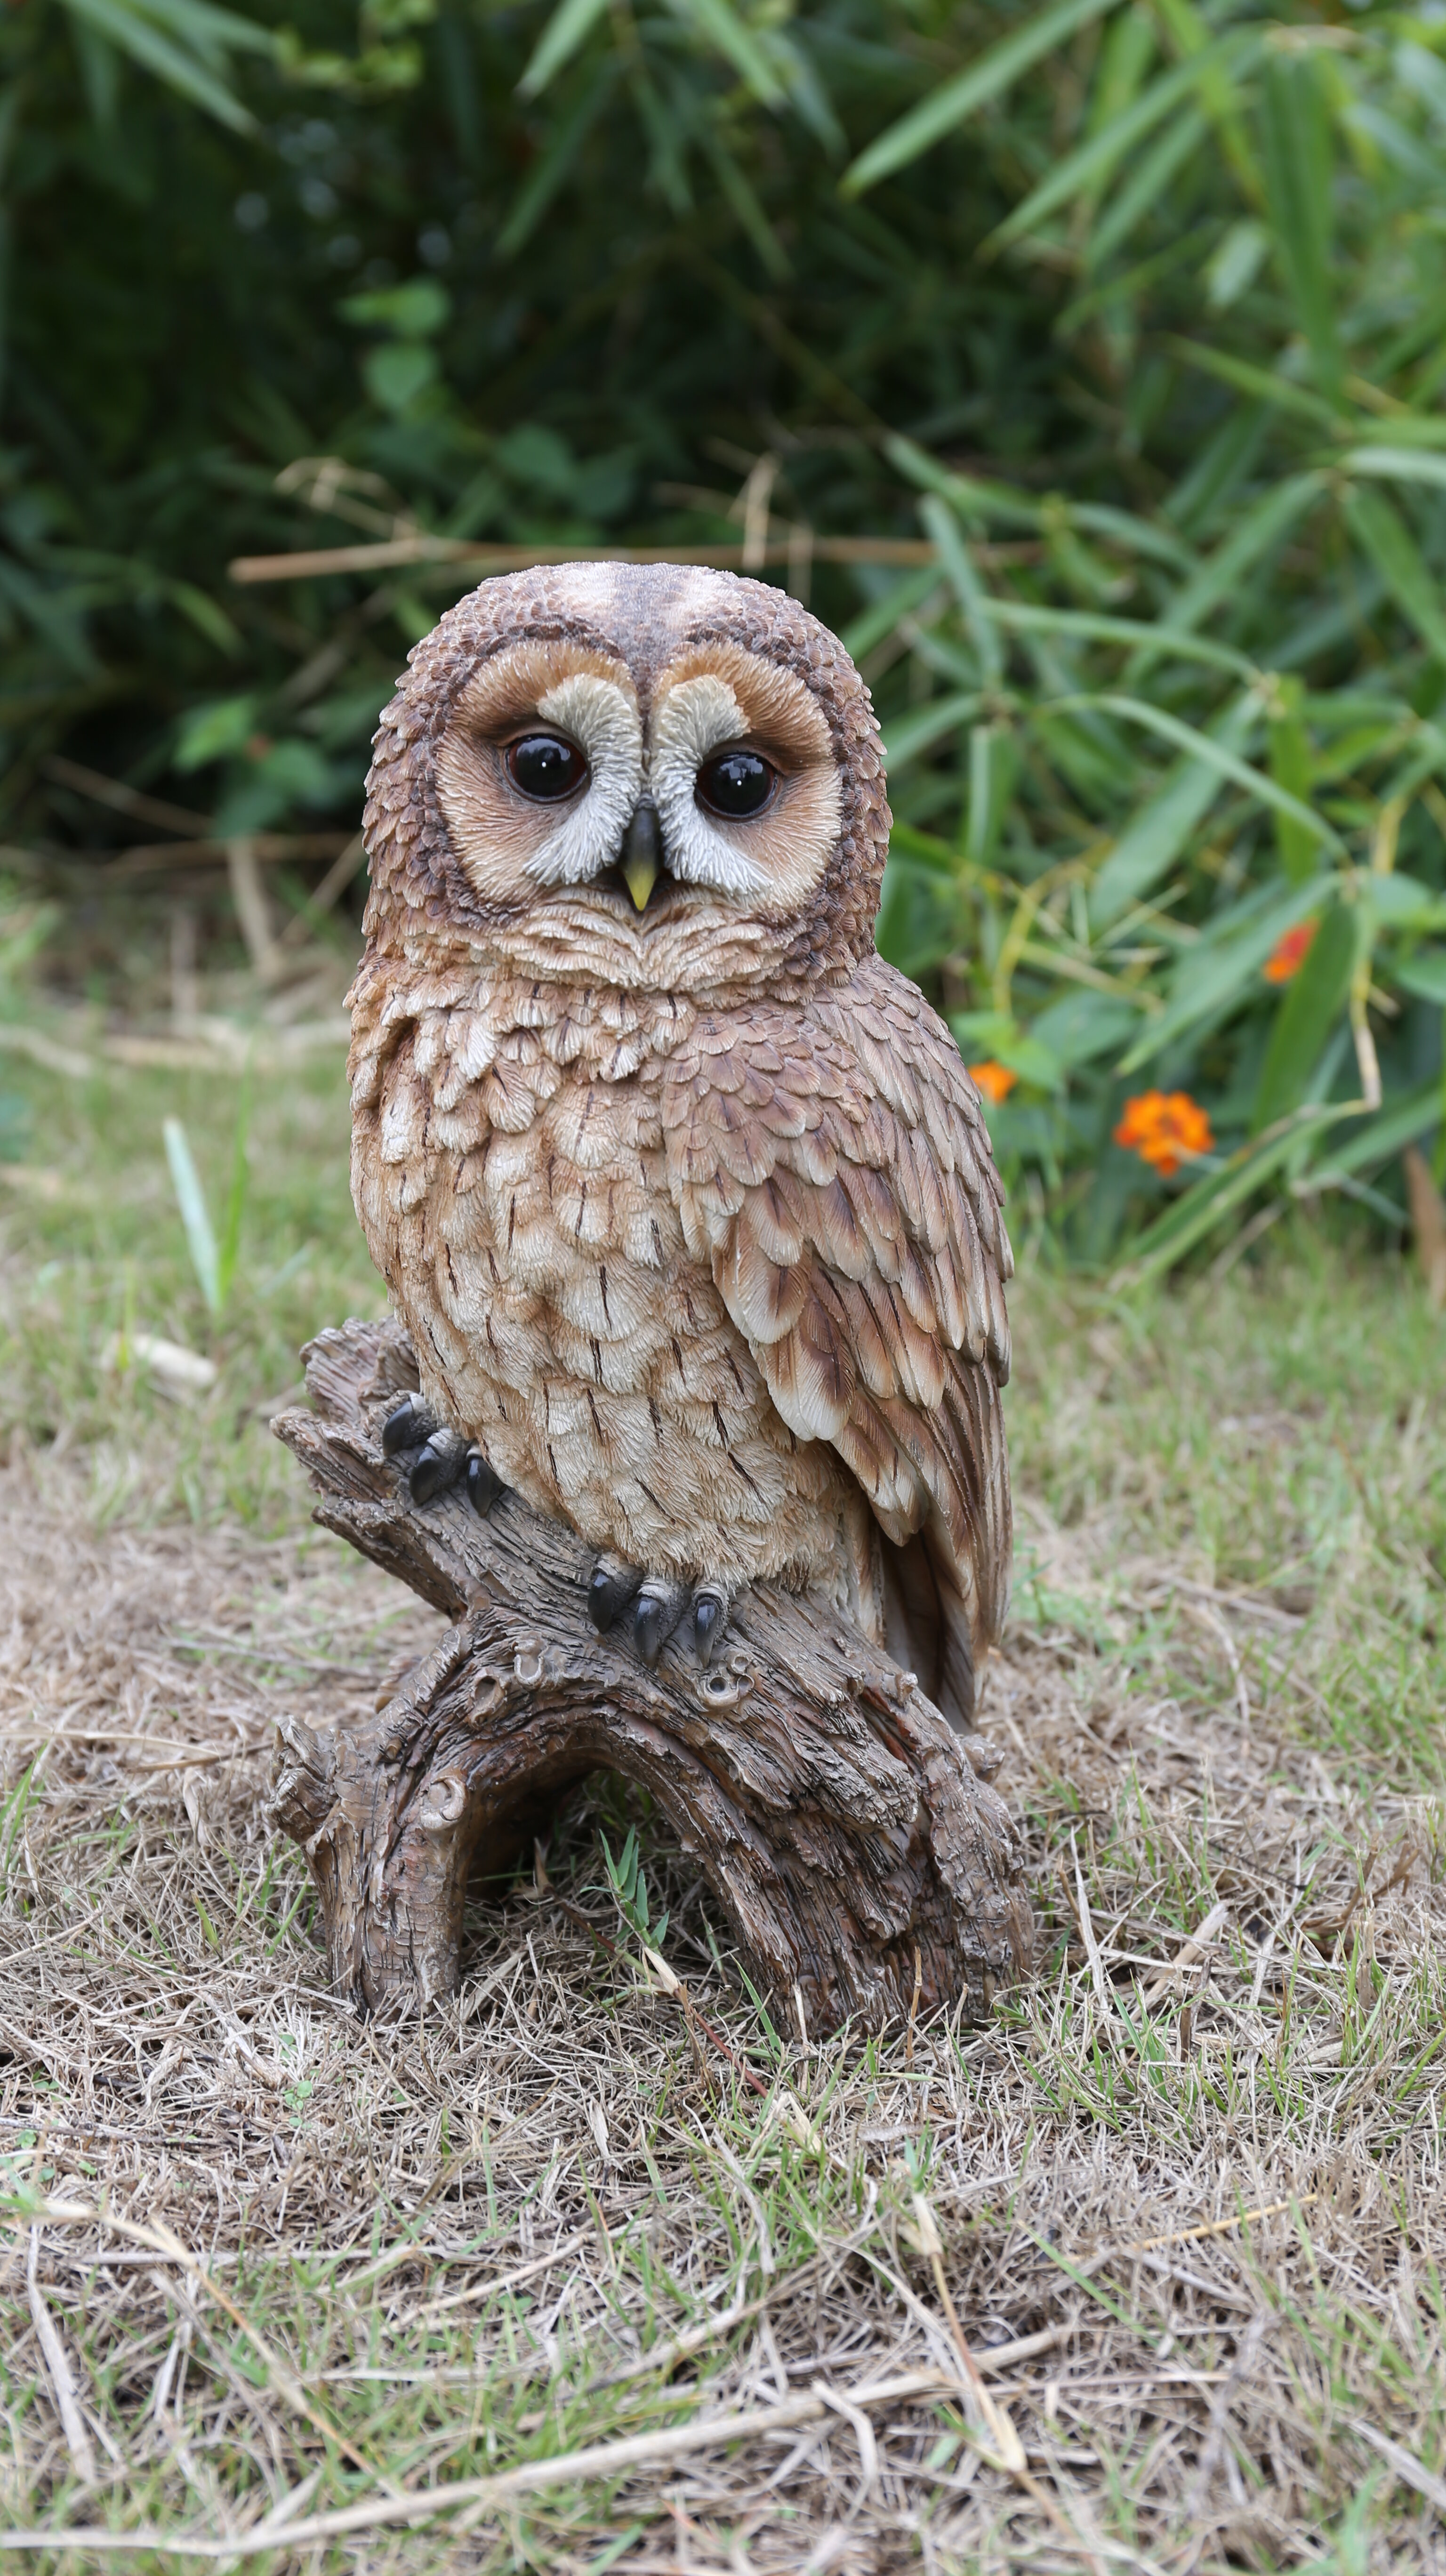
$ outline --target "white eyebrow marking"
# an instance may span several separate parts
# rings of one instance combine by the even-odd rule
[[[656,716],[648,773],[658,809],[669,870],[677,879],[738,897],[767,894],[770,884],[769,872],[752,858],[735,833],[718,827],[700,809],[695,798],[698,773],[705,761],[725,744],[742,740],[750,730],[734,691],[717,675],[705,674],[679,683],[664,698]]]
[[[614,861],[642,789],[643,749],[638,710],[618,684],[593,673],[574,673],[547,691],[537,702],[539,717],[568,735],[586,754],[591,775],[586,791],[565,818],[559,822],[526,864],[525,874],[538,885],[577,885],[592,879]]]

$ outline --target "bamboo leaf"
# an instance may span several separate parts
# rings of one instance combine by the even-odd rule
[[[1263,966],[1284,932],[1322,907],[1330,892],[1330,880],[1324,880],[1272,896],[1269,888],[1240,904],[1217,927],[1217,935],[1186,950],[1176,970],[1172,992],[1163,1012],[1150,1021],[1120,1065],[1121,1073],[1132,1073],[1205,1020],[1217,1020],[1253,988]]]
[[[1235,390],[1298,415],[1329,430],[1338,427],[1337,410],[1310,391],[1245,359],[1172,335],[1167,337],[1163,345],[1184,362],[1213,376]]]
[[[1303,1102],[1333,1027],[1346,1002],[1357,953],[1360,925],[1355,909],[1336,902],[1324,913],[1304,961],[1284,991],[1278,1006],[1254,1100],[1251,1121],[1252,1132],[1258,1133]]]
[[[1187,630],[1205,621],[1220,605],[1235,595],[1245,574],[1277,546],[1328,487],[1324,473],[1314,470],[1284,479],[1242,516],[1231,532],[1167,605],[1166,618],[1171,627]]]
[[[1056,0],[1053,5],[1000,42],[880,134],[853,163],[841,182],[846,193],[856,196],[910,162],[968,119],[978,108],[1001,94],[1025,71],[1084,27],[1109,13],[1118,0]]]
[[[1353,489],[1345,496],[1344,509],[1350,527],[1381,576],[1391,596],[1437,660],[1446,665],[1446,617],[1437,580],[1424,564],[1410,531],[1390,501],[1380,491]]]
[[[1332,142],[1320,64],[1310,53],[1275,53],[1270,58],[1262,87],[1261,109],[1267,193],[1275,245],[1284,280],[1294,302],[1298,324],[1310,348],[1321,392],[1334,399],[1340,392],[1342,361],[1332,282]]]
[[[1126,151],[1152,130],[1198,82],[1197,64],[1190,62],[1175,67],[1065,157],[1013,212],[986,239],[981,251],[1000,250],[1036,228],[1053,212],[1111,174]]]
[[[606,14],[609,0],[562,0],[547,22],[518,85],[518,94],[527,99],[539,95],[554,75],[581,48],[599,20]]]
[[[920,517],[938,549],[941,562],[959,600],[986,687],[997,687],[1003,675],[1003,658],[996,629],[991,619],[989,601],[971,559],[956,517],[938,495],[928,495],[920,505]]]
[[[1252,682],[1259,674],[1249,657],[1226,646],[1173,626],[1022,602],[993,593],[986,595],[989,620],[1011,632],[1050,634],[1134,646],[1147,646],[1162,659],[1176,658],[1225,671]]]
[[[1302,803],[1308,801],[1312,775],[1312,755],[1302,715],[1304,692],[1300,679],[1286,678],[1277,683],[1276,707],[1271,714],[1269,732],[1271,774],[1277,784]],[[1294,817],[1277,809],[1274,819],[1276,841],[1287,877],[1297,884],[1315,873],[1317,841]]]
[[[1421,482],[1446,487],[1446,455],[1393,445],[1389,446],[1362,446],[1347,451],[1340,460],[1346,470],[1357,475]]]
[[[978,692],[959,692],[937,699],[922,709],[889,722],[884,738],[883,749],[887,774],[895,775],[923,752],[933,747],[948,732],[960,730],[972,721],[981,707]]]
[[[691,20],[735,69],[762,104],[775,107],[784,104],[785,93],[782,81],[754,32],[730,5],[730,0],[668,0],[674,14],[685,21]]]
[[[1334,828],[1308,806],[1239,758],[1222,741],[1208,737],[1164,710],[1134,698],[1106,692],[1090,702],[1117,713],[1191,752],[1275,811],[1295,818],[1340,859],[1347,860],[1350,854]]]
[[[1202,758],[1192,756],[1175,769],[1162,789],[1141,808],[1120,836],[1094,882],[1089,901],[1090,926],[1097,933],[1106,930],[1167,873],[1220,794],[1224,781],[1219,770]],[[1216,740],[1230,751],[1244,750],[1261,715],[1260,699],[1252,689],[1220,719]]]

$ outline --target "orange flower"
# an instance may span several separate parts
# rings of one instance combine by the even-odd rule
[[[1284,932],[1264,965],[1263,972],[1266,981],[1273,984],[1281,984],[1293,978],[1303,965],[1316,935],[1317,922],[1307,919]]]
[[[1123,1116],[1113,1135],[1118,1144],[1136,1152],[1141,1159],[1165,1177],[1174,1176],[1183,1160],[1190,1160],[1210,1150],[1215,1142],[1207,1113],[1186,1093],[1153,1090],[1126,1100]]]
[[[1016,1084],[1018,1077],[1015,1072],[997,1061],[991,1059],[969,1065],[966,1069],[979,1091],[995,1105],[1002,1103]]]

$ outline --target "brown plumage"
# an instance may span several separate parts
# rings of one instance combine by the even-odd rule
[[[947,1031],[914,987],[875,954],[872,933],[890,824],[868,692],[838,642],[797,605],[765,585],[706,572],[600,565],[491,580],[451,611],[420,647],[378,731],[365,817],[372,876],[365,957],[352,994],[353,1185],[362,1227],[416,1348],[429,1404],[479,1447],[502,1480],[640,1573],[677,1608],[700,1583],[722,1597],[753,1576],[821,1587],[898,1656],[956,1721],[969,1717],[976,1658],[1003,1616],[1011,1526],[999,1392],[1009,1369],[1003,1286],[1012,1265],[979,1101]],[[554,774],[573,762],[567,793],[537,792],[539,741]],[[617,871],[637,849],[654,856],[631,881]]]

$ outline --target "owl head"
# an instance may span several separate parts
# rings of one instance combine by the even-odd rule
[[[741,982],[845,975],[870,947],[889,829],[877,726],[867,691],[842,645],[798,604],[765,584],[707,570],[601,562],[490,579],[456,605],[410,656],[407,676],[379,721],[364,821],[373,879],[366,926],[373,948],[418,959],[445,946],[500,954],[529,974],[666,992],[719,990]]]

